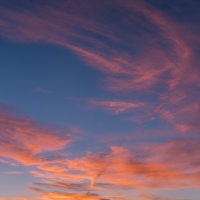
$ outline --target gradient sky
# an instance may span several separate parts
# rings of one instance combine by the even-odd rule
[[[0,200],[189,200],[200,200],[200,50],[200,0],[32,0],[0,0]]]

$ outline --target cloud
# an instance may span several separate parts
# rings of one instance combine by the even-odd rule
[[[5,172],[4,173],[4,174],[17,175],[22,174],[22,172],[16,171],[7,171]]]
[[[43,172],[37,174],[42,180],[46,180],[45,183],[39,183],[33,184],[36,192],[42,193],[46,199],[56,198],[87,199],[129,199],[129,191],[135,190],[142,191],[159,190],[174,190],[184,188],[199,187],[199,167],[200,163],[199,156],[199,147],[200,141],[196,139],[177,139],[162,143],[141,143],[130,149],[118,146],[110,146],[110,152],[104,153],[105,152],[89,153],[83,157],[70,159],[66,158],[64,162],[67,170],[61,174],[57,170],[51,171],[43,169]],[[145,194],[139,198],[146,199],[155,199],[160,197]],[[163,196],[159,199],[165,199]],[[116,192],[120,190],[122,193]],[[102,195],[105,191],[106,195]],[[118,196],[114,195],[111,194],[118,194]],[[46,190],[43,189],[45,186]]]
[[[43,88],[37,88],[36,90],[41,93],[48,94],[49,93],[53,93],[51,91]]]
[[[70,193],[58,192],[50,192],[43,190],[35,188],[32,188],[33,191],[39,192],[43,194],[44,195],[40,198],[45,200],[48,199],[52,199],[52,200],[56,198],[59,199],[63,200],[67,198],[67,199],[72,200],[76,199],[85,200],[130,200],[129,198],[125,198],[120,196],[121,195],[115,196],[111,196],[107,195],[103,196],[95,193],[85,194]]]
[[[117,114],[125,112],[131,112],[138,108],[144,107],[145,105],[145,103],[139,102],[134,103],[121,101],[113,100],[106,100],[102,101],[90,100],[89,103],[93,105],[98,107],[102,107],[104,109],[114,113],[115,114]]]
[[[89,184],[79,183],[73,183],[57,182],[53,182],[51,183],[36,183],[32,184],[35,186],[42,187],[55,187],[62,188],[70,190],[80,190],[87,191],[90,185]]]
[[[138,190],[155,189],[177,189],[189,187],[198,187],[200,183],[198,178],[200,161],[199,158],[199,139],[176,139],[166,142],[159,143],[154,142],[150,143],[141,143],[137,144],[131,149],[127,147],[114,146],[110,146],[110,152],[100,152],[94,153],[90,152],[85,156],[81,157],[69,158],[63,155],[46,158],[39,154],[46,152],[57,151],[64,148],[73,140],[68,133],[63,133],[58,130],[45,126],[36,121],[26,117],[21,117],[5,109],[1,109],[0,116],[0,130],[1,138],[0,153],[1,157],[12,159],[26,166],[31,165],[35,165],[37,169],[28,171],[34,176],[48,182],[44,183],[38,183],[33,186],[39,187],[33,190],[43,194],[39,199],[67,198],[76,199],[92,199],[96,200],[107,199],[129,199],[125,191],[134,189]],[[123,191],[121,196],[112,195],[112,191],[116,191],[120,189]],[[184,110],[185,111],[197,108],[193,105],[192,108],[186,106]],[[16,171],[7,171],[6,174],[16,174]],[[103,196],[100,191],[109,192]],[[43,190],[42,187],[47,187],[49,190]],[[58,188],[56,193],[53,188]],[[67,192],[61,192],[64,188]]]
[[[1,158],[0,161],[1,163],[10,165],[14,166],[17,166],[17,164],[9,160],[6,160]]]
[[[127,0],[126,2],[120,0],[103,3],[99,1],[96,3],[90,3],[89,8],[86,0],[83,3],[75,4],[71,1],[66,2],[62,1],[57,1],[53,6],[52,1],[43,4],[31,3],[26,3],[27,9],[19,8],[20,11],[14,10],[2,4],[1,13],[0,27],[4,36],[23,41],[43,41],[61,45],[72,50],[84,59],[90,65],[107,74],[107,87],[113,90],[119,91],[130,90],[141,90],[151,88],[159,83],[166,83],[169,89],[175,88],[184,82],[195,81],[192,77],[197,74],[186,73],[191,69],[190,62],[193,56],[192,49],[187,38],[183,36],[181,31],[186,29],[178,23],[172,20],[163,12],[144,2],[132,1]],[[113,18],[108,18],[111,14],[109,9],[113,7],[118,11],[119,15],[112,13],[119,23],[113,23]],[[104,9],[104,16],[100,13]],[[143,26],[138,28],[138,23]],[[106,17],[106,23],[102,20]],[[191,35],[187,32],[187,36]],[[60,7],[61,3],[64,6]],[[125,14],[126,12],[131,14]]]
[[[0,142],[0,156],[6,158],[12,159],[24,165],[33,165],[38,164],[43,160],[38,154],[45,152],[57,151],[64,148],[71,142],[74,140],[69,133],[65,133],[53,128],[46,126],[39,122],[30,118],[26,117],[20,117],[13,113],[3,108],[5,106],[1,105],[0,114],[0,133],[1,137]]]
[[[56,2],[50,1],[43,3],[32,2],[30,3],[23,1],[27,8],[27,10],[17,5],[9,8],[9,4],[1,3],[0,27],[2,35],[11,39],[26,42],[47,42],[62,46],[69,49],[78,55],[90,66],[105,74],[105,87],[113,92],[131,92],[133,91],[147,94],[146,102],[152,94],[159,98],[160,105],[167,102],[168,106],[165,113],[171,114],[171,101],[176,102],[178,106],[182,98],[186,98],[188,104],[192,101],[191,88],[198,87],[194,90],[197,92],[199,87],[199,73],[195,64],[195,50],[192,43],[199,43],[188,23],[181,22],[176,18],[171,18],[168,13],[160,10],[145,1],[121,1],[121,0],[105,2],[99,1],[91,3],[86,0],[77,4],[72,1],[67,2],[60,0]],[[118,105],[118,109],[112,112],[122,112]],[[195,101],[199,103],[199,94]],[[185,124],[182,122],[176,122],[176,124]],[[181,131],[180,125],[175,125]],[[110,12],[114,8],[116,12]]]

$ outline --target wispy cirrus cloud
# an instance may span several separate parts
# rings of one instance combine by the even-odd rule
[[[138,144],[135,148],[131,149],[114,146],[110,147],[110,152],[106,153],[101,152],[97,153],[88,153],[88,156],[71,159],[66,159],[65,161],[68,171],[56,180],[59,174],[45,171],[38,176],[43,179],[49,178],[51,180],[55,179],[55,181],[34,184],[35,191],[43,193],[48,197],[69,197],[67,198],[100,199],[99,195],[92,196],[93,193],[100,194],[107,191],[109,195],[102,196],[101,198],[115,199],[111,194],[121,189],[121,196],[115,197],[118,199],[129,199],[128,191],[135,189],[143,191],[153,189],[171,190],[190,187],[198,187],[199,185],[198,175],[199,171],[199,140],[193,139],[180,139],[162,143],[154,143],[150,144],[146,143]],[[148,195],[144,195],[141,199],[147,199]],[[63,189],[68,190],[70,193],[62,192]],[[42,189],[43,187],[48,188],[48,190]],[[51,192],[56,190],[61,192]],[[54,190],[50,188],[55,188]]]
[[[39,86],[36,90],[41,93],[47,94],[52,93],[51,91],[40,87]]]
[[[67,199],[72,200],[76,199],[85,200],[103,200],[101,199],[110,200],[131,200],[128,198],[126,198],[118,196],[111,196],[107,195],[103,196],[95,193],[87,194],[68,193],[62,192],[49,192],[44,190],[36,189],[38,188],[33,188],[34,191],[42,193],[44,195],[40,198],[44,200],[51,199],[53,199],[52,200],[56,198],[63,200],[67,198]]]
[[[90,100],[89,103],[97,107],[102,107],[102,108],[111,112],[115,114],[117,114],[121,113],[134,111],[135,109],[140,108],[145,106],[145,103],[139,102],[134,103],[122,101],[112,100],[106,100],[102,101]]]
[[[69,133],[64,133],[59,130],[48,127],[44,125],[37,121],[27,117],[19,117],[15,114],[7,110],[4,105],[1,105],[0,114],[0,133],[1,137],[0,141],[1,145],[0,148],[0,156],[2,157],[11,159],[20,163],[24,165],[33,165],[38,164],[42,161],[42,157],[38,156],[40,153],[47,152],[56,151],[65,148],[68,144],[74,140]]]
[[[188,24],[181,23],[178,19],[174,20],[169,17],[166,12],[157,9],[144,1],[123,1],[119,0],[104,3],[100,2],[87,5],[88,1],[85,1],[79,4],[75,4],[71,1],[67,1],[67,5],[64,1],[59,1],[55,4],[50,1],[41,5],[34,3],[25,3],[26,9],[16,6],[20,11],[16,9],[12,9],[3,4],[1,8],[1,29],[4,36],[23,41],[40,41],[52,43],[63,46],[70,49],[81,57],[89,65],[106,74],[105,86],[112,91],[124,92],[127,91],[139,91],[147,92],[147,90],[152,91],[156,89],[166,91],[164,95],[168,98],[176,97],[180,90],[184,90],[186,96],[190,95],[185,85],[192,86],[192,84],[198,85],[199,74],[195,66],[192,66],[195,53],[191,43],[193,39],[193,33],[189,32]],[[109,17],[111,14],[109,9],[113,7],[122,15],[113,14],[118,20],[118,24],[114,23]],[[108,16],[105,24],[102,19]],[[104,11],[104,17],[101,13],[102,8]],[[62,3],[62,7],[58,6]],[[131,13],[130,15],[123,13]],[[141,25],[139,28],[137,24]],[[80,12],[80,6],[82,11]]]
[[[129,188],[141,188],[145,189],[154,188],[162,188],[183,187],[187,186],[186,181],[191,187],[191,181],[195,184],[195,179],[196,172],[193,177],[189,172],[192,168],[190,167],[188,172],[187,165],[193,165],[194,158],[190,158],[189,154],[184,155],[176,162],[176,155],[171,155],[171,148],[174,148],[174,154],[175,154],[183,150],[188,142],[195,144],[195,146],[190,150],[197,151],[198,142],[192,141],[174,141],[174,142],[159,146],[155,146],[157,145],[146,147],[146,149],[144,145],[142,151],[130,151],[126,149],[119,147],[111,147],[112,153],[107,155],[99,154],[88,155],[88,157],[69,161],[69,167],[74,170],[79,170],[85,172],[85,179],[89,178],[92,180],[98,176],[95,181],[104,183],[110,185],[110,187]],[[162,153],[155,153],[159,148]],[[83,177],[82,173],[79,178]],[[185,168],[181,169],[185,164]],[[187,153],[187,150],[183,151]],[[194,152],[196,156],[197,152]]]
[[[33,165],[37,167],[36,170],[29,171],[33,176],[37,177],[42,181],[46,181],[46,183],[34,184],[34,191],[42,194],[37,199],[53,199],[58,198],[63,199],[67,198],[76,199],[91,199],[98,200],[103,198],[108,199],[129,199],[129,196],[122,192],[122,195],[112,195],[114,191],[121,189],[128,191],[134,188],[139,190],[160,189],[165,189],[169,190],[173,188],[198,187],[200,183],[198,178],[199,168],[199,139],[178,139],[162,143],[143,143],[135,145],[135,148],[131,149],[124,147],[110,146],[110,152],[89,153],[85,156],[72,158],[55,156],[51,158],[46,158],[39,154],[43,152],[56,151],[65,148],[71,140],[69,134],[62,133],[57,130],[42,126],[30,118],[18,117],[2,108],[0,121],[1,127],[1,144],[0,153],[1,157],[10,158],[26,166]],[[102,196],[101,191],[109,193]],[[49,188],[46,190],[42,187]],[[63,189],[68,191],[63,192]]]
[[[115,16],[118,20],[120,24],[115,24],[108,18],[105,24],[101,19],[101,10],[104,9],[106,17],[110,15],[109,8],[113,7],[113,1],[105,3],[98,1],[98,3],[90,3],[90,7],[87,6],[87,1],[79,4],[83,7],[80,13],[79,5],[69,1],[67,4],[62,1],[58,1],[54,6],[51,1],[47,4],[43,4],[39,6],[35,3],[25,3],[28,9],[20,11],[10,9],[4,6],[0,9],[2,14],[1,23],[2,34],[8,36],[25,41],[43,41],[53,43],[64,46],[72,50],[79,55],[90,65],[107,74],[108,78],[107,80],[108,86],[111,90],[139,90],[149,88],[160,82],[164,82],[172,89],[177,87],[181,82],[196,81],[197,74],[187,73],[187,78],[184,74],[190,70],[190,64],[193,54],[192,49],[187,38],[180,33],[185,27],[181,26],[178,22],[174,22],[163,12],[159,11],[151,5],[144,2],[132,1],[121,1],[115,1],[115,8],[120,13],[125,10],[132,15],[125,15],[126,20],[119,19],[121,15]],[[142,24],[144,28],[136,28],[138,23]],[[95,7],[96,13],[91,9]],[[88,13],[94,17],[89,18]],[[105,38],[99,39],[98,35]],[[148,30],[151,34],[145,34]],[[62,2],[63,8],[59,7]],[[120,29],[115,28],[120,25]],[[189,33],[185,33],[189,37]],[[162,46],[161,42],[165,43]]]

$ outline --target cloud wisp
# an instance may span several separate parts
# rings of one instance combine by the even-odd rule
[[[142,191],[153,189],[160,189],[171,190],[190,187],[199,187],[199,182],[198,178],[199,170],[199,140],[185,139],[186,140],[179,139],[181,140],[174,140],[163,143],[141,144],[137,145],[134,149],[127,149],[122,147],[112,146],[110,148],[110,153],[89,153],[87,156],[73,159],[68,159],[65,161],[68,172],[61,177],[60,176],[58,181],[34,184],[35,191],[42,193],[49,198],[71,198],[71,199],[79,197],[81,199],[99,199],[104,198],[111,199],[129,199],[130,197],[128,193],[134,189]],[[112,193],[116,194],[118,190],[123,191],[118,197],[112,197]],[[41,173],[40,177],[43,178],[50,176],[47,172],[45,174]],[[103,197],[99,196],[102,191],[108,193]],[[41,189],[43,188],[49,188],[49,190]],[[54,186],[55,190],[50,189]],[[63,190],[70,193],[62,192]],[[57,192],[50,192],[52,191],[56,191],[57,188]],[[88,194],[87,190],[90,191]],[[54,175],[56,178],[56,173]]]
[[[4,158],[8,158],[24,165],[36,165],[41,163],[43,158],[38,155],[45,152],[51,152],[60,150],[68,146],[75,138],[71,137],[69,133],[63,133],[62,131],[48,127],[37,121],[27,117],[19,117],[15,114],[7,109],[3,104],[1,104],[0,115],[0,133],[1,137],[0,141],[1,145],[0,150],[0,156]],[[9,164],[9,162],[7,162],[2,159],[2,162]]]
[[[99,101],[94,100],[91,100],[88,102],[92,105],[99,107],[101,107],[106,110],[112,113],[117,114],[123,113],[126,112],[131,112],[137,109],[138,108],[144,107],[145,105],[145,103],[139,102],[134,103],[130,102],[119,101],[115,100]]]
[[[10,9],[5,4],[1,9],[1,20],[0,27],[4,36],[23,41],[41,41],[53,43],[64,46],[72,50],[79,55],[90,65],[107,74],[107,86],[112,90],[140,90],[152,87],[161,82],[165,82],[169,89],[175,89],[180,83],[197,80],[197,74],[187,73],[187,78],[184,73],[191,71],[190,64],[193,54],[192,49],[187,38],[182,36],[181,32],[183,28],[177,23],[172,21],[165,13],[142,1],[114,1],[104,3],[97,1],[98,3],[90,3],[90,7],[88,7],[88,1],[80,2],[79,6],[71,1],[65,2],[60,0],[54,6],[50,0],[48,4],[37,5],[37,3],[25,3],[26,9],[20,8],[20,11]],[[104,15],[109,16],[112,14],[108,10],[113,7],[120,13],[127,11],[131,15],[114,15],[119,22],[118,25],[108,18],[106,23],[102,22],[103,16],[100,14],[103,8],[105,12]],[[144,26],[139,29],[135,25],[139,23]],[[145,34],[148,30],[151,34]],[[97,12],[93,12],[94,7]],[[62,9],[59,5],[63,4]],[[82,10],[80,13],[80,5]],[[120,29],[116,27],[120,25]],[[185,33],[189,37],[189,33]]]

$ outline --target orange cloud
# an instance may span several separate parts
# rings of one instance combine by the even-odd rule
[[[32,165],[40,163],[43,159],[38,156],[39,153],[50,151],[56,151],[65,148],[73,139],[69,133],[63,133],[60,131],[46,126],[36,121],[26,117],[18,117],[14,114],[4,109],[1,104],[0,117],[0,133],[1,137],[0,142],[0,156],[3,157],[12,159],[25,165]]]
[[[110,200],[130,200],[130,198],[120,197],[122,196],[118,195],[113,196],[107,195],[103,196],[95,193],[87,194],[68,193],[60,192],[50,192],[43,190],[35,188],[33,188],[34,191],[42,193],[44,195],[39,199],[43,200],[52,199],[52,200],[56,198],[57,199],[63,200],[67,198],[67,199],[72,200],[76,199],[85,200],[103,200],[101,199]]]
[[[144,191],[151,189],[173,190],[176,189],[194,187],[199,187],[200,182],[198,177],[199,171],[199,140],[193,139],[187,139],[183,140],[173,140],[165,143],[139,144],[132,149],[128,149],[123,147],[118,147],[114,146],[110,147],[110,153],[88,153],[88,156],[71,159],[66,159],[65,161],[67,172],[63,173],[62,174],[44,169],[44,173],[38,174],[41,179],[50,179],[50,182],[33,184],[36,186],[35,191],[42,193],[46,199],[56,198],[87,199],[99,199],[103,198],[108,199],[129,199],[129,191],[134,189],[146,192]],[[121,189],[121,195],[112,197],[112,194],[116,194],[119,189]],[[43,190],[42,187],[47,187],[50,191]],[[63,193],[61,189],[65,189],[67,192]],[[148,199],[147,196],[143,196],[142,199]]]

